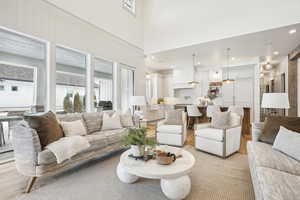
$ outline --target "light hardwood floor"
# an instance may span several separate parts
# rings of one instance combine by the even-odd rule
[[[9,162],[4,164],[0,164],[0,199],[7,200],[14,200],[16,196],[22,193],[23,192],[28,180],[27,178],[17,173],[14,162]],[[194,145],[194,131],[192,130],[188,130],[188,136],[185,145]],[[242,138],[241,143],[241,147],[239,152],[243,154],[246,154],[246,143],[248,139],[243,137]],[[153,128],[150,128],[148,134],[153,136],[154,132]]]

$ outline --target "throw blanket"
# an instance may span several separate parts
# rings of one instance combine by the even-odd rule
[[[85,137],[79,136],[72,136],[68,137],[64,137],[46,146],[46,148],[50,150],[56,156],[57,162],[57,163],[61,163],[64,161],[69,159],[73,156],[85,150],[90,147],[90,145],[88,141]]]

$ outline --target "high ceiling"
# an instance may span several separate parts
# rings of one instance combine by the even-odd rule
[[[231,56],[230,64],[240,64],[252,62],[260,57],[272,56],[273,60],[280,59],[284,56],[287,56],[290,51],[300,44],[300,23],[297,24],[275,29],[230,38],[221,40],[204,43],[162,52],[150,55],[146,57],[146,66],[153,70],[161,70],[170,69],[179,65],[191,66],[193,62],[192,59],[192,54],[196,53],[196,65],[199,61],[201,66],[220,66],[226,64],[226,48],[231,48],[230,54]],[[291,29],[295,29],[298,31],[293,34],[288,34]],[[274,55],[275,50],[280,54]]]

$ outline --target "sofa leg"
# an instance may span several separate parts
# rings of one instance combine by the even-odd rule
[[[36,181],[37,177],[31,177],[29,181],[28,182],[25,192],[26,193],[30,193],[31,190],[33,186]]]

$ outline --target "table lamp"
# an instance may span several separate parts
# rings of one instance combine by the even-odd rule
[[[263,108],[270,109],[286,109],[290,108],[289,100],[288,98],[288,94],[286,93],[264,93],[262,99],[261,107]]]

